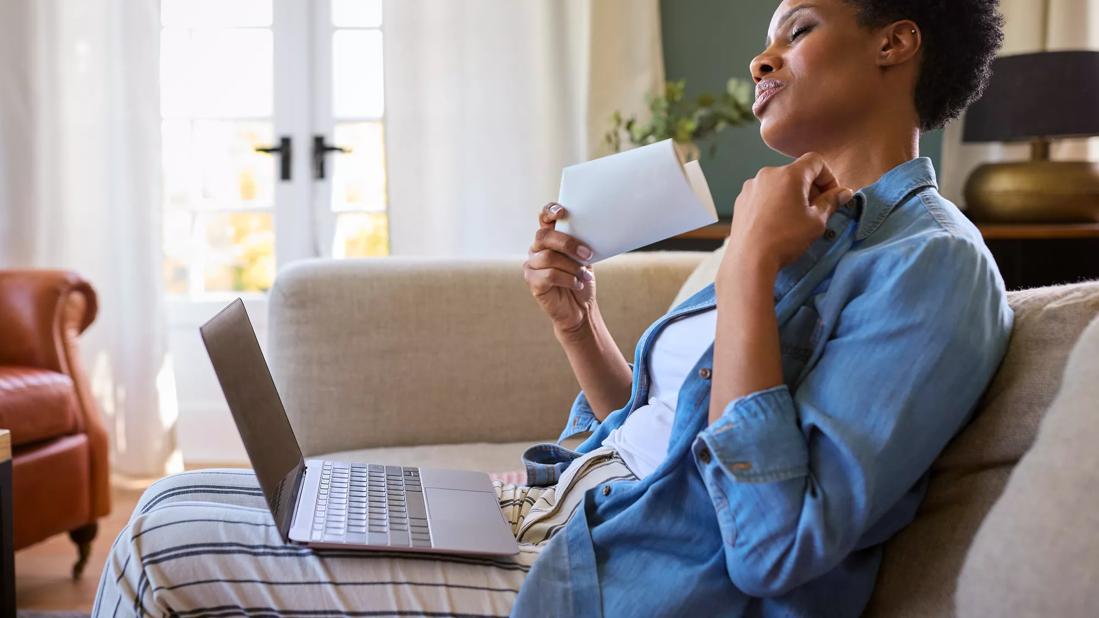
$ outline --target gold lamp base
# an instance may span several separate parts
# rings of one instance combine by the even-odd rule
[[[968,215],[975,221],[1007,223],[1099,222],[1099,162],[1031,160],[1020,162],[982,164],[967,179],[964,191]]]

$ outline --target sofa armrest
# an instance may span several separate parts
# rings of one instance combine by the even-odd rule
[[[973,537],[956,582],[955,608],[958,618],[993,616],[1092,616],[1099,605],[1099,592],[1093,584],[1099,545],[1099,521],[1094,508],[1094,498],[1099,489],[1099,480],[1095,473],[1099,460],[1095,445],[1099,437],[1099,425],[1096,421],[1096,403],[1099,399],[1099,314],[1094,318],[1072,346],[1056,395],[1041,421],[1035,440],[1016,466]],[[1068,302],[1079,303],[1085,295],[1079,294]]]
[[[296,263],[279,273],[270,297],[270,355],[273,373],[300,444],[307,455],[371,447],[447,443],[552,440],[560,431],[579,388],[551,325],[534,300],[522,276],[522,257],[448,259],[423,257],[390,257],[356,260],[315,260]],[[600,309],[625,357],[631,361],[638,338],[653,321],[665,313],[683,281],[707,252],[651,252],[625,254],[595,265]]]

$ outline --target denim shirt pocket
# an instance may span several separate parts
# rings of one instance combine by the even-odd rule
[[[822,330],[822,321],[817,310],[811,305],[807,304],[800,307],[780,331],[781,361],[784,384],[793,384],[811,357]]]

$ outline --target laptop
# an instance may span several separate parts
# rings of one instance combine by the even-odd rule
[[[243,302],[238,298],[200,328],[201,335],[277,528],[285,542],[311,546],[375,550],[486,555],[515,555],[519,548],[502,513],[490,477],[483,472],[304,459],[256,337]]]

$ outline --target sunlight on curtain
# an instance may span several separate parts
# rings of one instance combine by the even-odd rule
[[[460,2],[435,2],[428,0],[386,0],[383,10],[385,17],[386,132],[392,254],[451,256],[525,254],[537,225],[537,213],[543,204],[557,197],[561,167],[606,154],[602,140],[614,110],[637,114],[645,109],[645,94],[658,91],[664,80],[658,0],[464,0]]]
[[[0,167],[10,174],[0,182],[0,258],[3,266],[72,269],[88,279],[96,289],[101,303],[98,318],[79,341],[92,384],[111,434],[112,470],[129,475],[158,476],[170,470],[174,457],[174,407],[161,405],[171,388],[163,370],[168,364],[160,269],[161,244],[159,206],[161,199],[159,88],[159,0],[4,0],[0,5],[0,69],[0,128]]]

